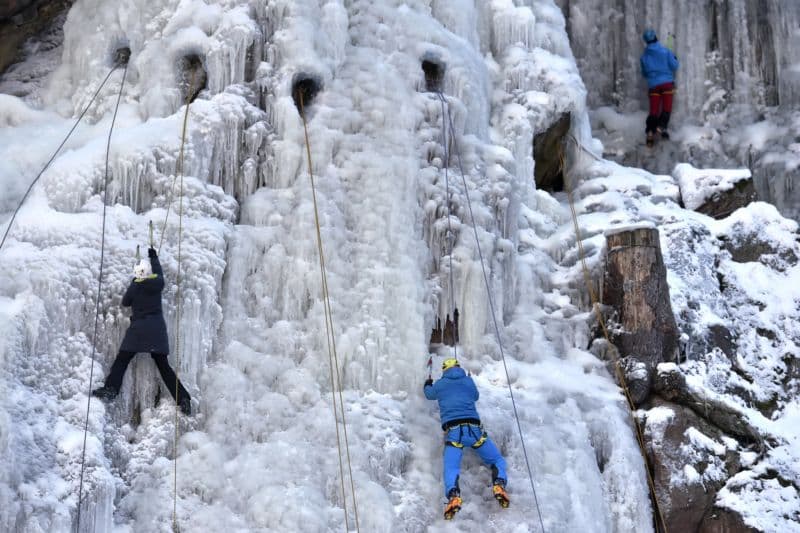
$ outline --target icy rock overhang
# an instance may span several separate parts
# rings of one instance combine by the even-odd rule
[[[571,127],[571,113],[562,113],[558,119],[543,132],[536,135],[533,142],[533,157],[535,162],[534,175],[537,189],[553,192],[559,192],[564,190],[564,181],[562,165],[562,159],[564,155],[564,140]]]
[[[739,208],[743,207],[756,200],[756,194],[751,172],[747,169],[698,169],[687,163],[682,163],[675,166],[672,174],[679,186],[683,203],[686,208],[705,214],[717,219],[723,218]]]
[[[439,317],[436,318],[435,327],[432,329],[429,343],[433,349],[437,345],[457,346],[459,339],[458,329],[459,323],[459,311],[457,307],[454,311],[452,321],[449,313],[443,322]]]
[[[57,16],[70,7],[72,0],[45,1],[41,0],[0,0],[0,74],[16,60],[19,49],[28,38],[44,30]]]
[[[16,17],[15,23],[20,24],[22,21],[26,10],[35,10],[36,0],[2,0],[0,3],[0,21],[4,21]]]

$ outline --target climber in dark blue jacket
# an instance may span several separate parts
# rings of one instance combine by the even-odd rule
[[[189,394],[177,378],[168,361],[169,345],[166,326],[162,311],[161,294],[165,285],[162,269],[155,250],[151,247],[148,251],[149,260],[143,260],[134,267],[134,277],[122,299],[122,306],[132,308],[131,322],[123,340],[118,354],[105,381],[104,386],[93,391],[93,395],[105,400],[112,400],[118,395],[126,369],[136,353],[149,351],[167,388],[183,412],[188,415],[191,410],[191,399]],[[175,398],[176,381],[178,390]]]
[[[649,112],[646,122],[646,137],[648,146],[652,146],[655,134],[660,133],[663,138],[669,138],[667,129],[671,113],[674,89],[674,73],[679,67],[678,61],[672,50],[660,44],[654,30],[649,29],[644,32],[642,36],[647,45],[640,59],[640,63],[642,75],[647,79],[649,95]]]
[[[505,490],[507,480],[506,463],[496,446],[483,429],[475,404],[479,397],[476,385],[460,366],[456,358],[445,359],[442,365],[443,376],[435,383],[429,378],[423,386],[426,399],[438,401],[445,444],[443,458],[445,495],[449,500],[445,508],[445,519],[451,519],[460,508],[462,503],[458,481],[463,448],[470,447],[475,450],[487,466],[491,467],[493,478],[493,494],[503,508],[508,507],[510,501]]]

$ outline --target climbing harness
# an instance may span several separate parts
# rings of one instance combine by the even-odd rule
[[[490,310],[496,337],[506,377],[514,415],[531,486],[539,522],[542,532],[546,533],[535,487],[534,479],[527,451],[512,387],[504,351],[498,323],[496,316],[494,302],[485,266],[475,219],[460,153],[454,131],[455,131],[449,105],[447,105],[447,116],[450,127],[451,137],[456,154],[469,214],[478,252]],[[440,94],[440,98],[444,102],[444,97]]]
[[[607,343],[613,347],[600,307],[600,303],[591,281],[581,237],[577,214],[574,203],[572,183],[568,178],[563,149],[560,155],[560,167],[568,197],[584,279],[597,319]],[[661,524],[661,533],[667,533],[667,526],[659,504],[647,454],[642,430],[635,415],[636,408],[630,392],[618,356],[614,360],[615,374],[623,390],[635,430],[638,445],[644,462],[646,475],[651,498],[658,518]],[[582,145],[574,136],[570,135],[570,137],[579,148],[594,156],[592,152],[586,149]],[[657,522],[655,531],[659,530]]]
[[[1,250],[19,211],[33,188],[46,170],[55,159],[91,106],[115,70],[121,65],[118,61],[111,69],[75,122],[66,136],[50,158],[29,186],[19,203],[8,223],[6,230],[0,243]],[[127,71],[127,63],[125,63],[125,71]]]
[[[445,440],[445,444],[454,447],[461,448],[465,445],[462,444],[464,428],[466,425],[473,439],[475,437],[473,428],[477,428],[481,435],[470,447],[474,449],[480,448],[486,441],[488,439],[488,435],[481,424],[466,423],[462,423],[447,428],[445,431],[445,437],[448,437],[449,431],[457,427],[459,428],[459,436],[458,440]]]
[[[320,268],[326,331],[326,338],[328,349],[331,374],[332,398],[338,450],[340,476],[345,522],[345,529],[349,529],[349,524],[346,493],[344,482],[344,468],[342,458],[341,439],[339,431],[338,415],[341,414],[347,464],[348,468],[353,505],[356,530],[360,532],[356,495],[352,470],[347,429],[339,368],[338,356],[336,350],[334,331],[327,280],[315,185],[313,174],[310,145],[306,118],[304,108],[303,91],[298,91],[300,114],[303,122],[309,174],[311,185]],[[338,413],[337,410],[337,391],[338,393]]]
[[[92,352],[90,360],[89,393],[87,399],[81,458],[81,465],[79,483],[79,495],[77,507],[76,531],[80,531],[81,514],[85,465],[85,459],[90,409],[94,365],[100,308],[100,302],[104,265],[105,231],[106,227],[109,181],[109,158],[111,139],[120,102],[126,78],[128,65],[126,61],[108,136],[105,158],[104,189],[102,217],[101,244],[100,250],[101,254],[96,298],[94,328],[92,339]],[[114,70],[119,66],[119,61],[113,68],[93,97],[92,102]],[[60,149],[66,143],[66,139],[45,166],[45,170],[53,160]],[[70,132],[71,134],[90,106],[87,106]],[[44,171],[44,168],[30,186],[28,193]],[[11,225],[10,221],[9,230]]]

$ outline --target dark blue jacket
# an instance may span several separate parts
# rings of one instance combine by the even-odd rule
[[[166,326],[162,311],[161,294],[165,285],[162,268],[154,251],[150,257],[153,277],[141,280],[132,280],[121,302],[123,306],[132,308],[131,322],[120,347],[120,351],[139,352],[148,352],[164,354],[169,354],[169,345]]]
[[[471,377],[467,376],[464,370],[459,367],[452,367],[444,372],[441,378],[433,384],[424,386],[424,393],[427,399],[438,401],[441,422],[444,429],[448,422],[456,420],[473,420],[479,424],[479,416],[474,403],[479,399],[479,392]]]
[[[640,63],[642,75],[647,79],[648,87],[651,88],[664,83],[674,82],[674,72],[679,68],[679,63],[673,52],[657,41],[647,45],[640,59]]]

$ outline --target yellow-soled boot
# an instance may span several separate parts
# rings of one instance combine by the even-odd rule
[[[507,508],[510,504],[510,500],[502,484],[493,484],[493,494],[495,498],[499,504],[502,508]]]
[[[450,499],[445,507],[444,514],[445,520],[451,520],[454,516],[461,508],[463,501],[459,494],[455,493],[451,493]]]

